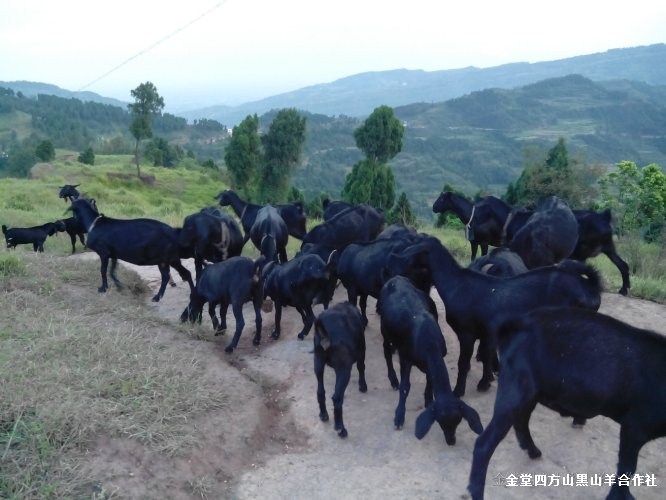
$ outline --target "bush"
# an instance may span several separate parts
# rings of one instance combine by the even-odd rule
[[[92,147],[89,147],[81,153],[78,157],[78,161],[81,163],[89,165],[94,165],[95,163],[95,156]]]

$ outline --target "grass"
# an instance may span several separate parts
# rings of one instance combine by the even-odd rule
[[[91,498],[94,479],[81,472],[87,460],[86,453],[100,436],[135,440],[165,456],[188,451],[206,441],[190,422],[208,412],[226,408],[227,400],[223,385],[209,373],[191,351],[179,348],[168,341],[170,324],[155,318],[153,311],[143,304],[147,289],[135,274],[121,268],[121,278],[129,291],[111,296],[88,292],[98,275],[98,263],[28,252],[17,255],[0,254],[0,262],[20,261],[21,273],[0,274],[0,310],[0,373],[3,381],[0,390],[0,498]]]

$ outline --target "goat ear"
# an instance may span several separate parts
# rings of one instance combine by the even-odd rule
[[[417,417],[415,427],[415,434],[416,438],[420,440],[427,434],[435,420],[435,412],[434,401]]]
[[[470,427],[477,435],[482,433],[484,429],[479,416],[477,412],[463,401],[459,401],[460,409],[464,419],[467,421]]]

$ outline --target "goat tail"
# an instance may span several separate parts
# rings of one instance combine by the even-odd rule
[[[6,225],[2,225],[2,233],[5,234],[6,234],[7,230],[8,229]]]
[[[595,267],[586,263],[569,259],[562,261],[559,265],[560,268],[569,272],[583,276],[587,281],[589,290],[597,293],[601,293],[603,286],[601,275]]]

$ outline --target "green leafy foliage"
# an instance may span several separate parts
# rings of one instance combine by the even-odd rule
[[[280,202],[286,200],[293,171],[300,162],[305,138],[306,119],[298,113],[294,108],[280,110],[271,123],[268,132],[261,137],[263,149],[263,158],[260,172],[259,172],[257,189],[259,202]]]
[[[392,209],[387,213],[387,222],[390,224],[402,224],[408,226],[415,227],[419,226],[408,199],[406,193],[402,192]]]
[[[368,159],[374,162],[382,164],[386,163],[398,154],[402,149],[402,141],[404,130],[404,126],[395,116],[392,108],[384,105],[376,108],[363,124],[354,131],[354,137],[358,148],[362,150]]]
[[[95,163],[95,155],[92,147],[87,147],[78,157],[78,161],[81,163],[89,165],[94,165]]]
[[[615,218],[616,230],[621,234],[639,231],[647,241],[657,241],[664,232],[664,222],[666,218],[666,176],[661,167],[655,164],[651,164],[639,169],[635,163],[630,161],[624,161],[617,164],[616,169],[598,180],[601,190],[601,206],[612,210]]]
[[[42,140],[37,146],[35,150],[35,154],[41,161],[46,162],[53,160],[55,157],[55,148],[51,140]]]
[[[378,164],[366,159],[359,162],[354,166],[351,172],[347,175],[345,185],[342,192],[342,199],[351,203],[364,203],[374,207],[386,210],[390,209],[393,205],[395,198],[395,180],[391,168],[387,165]]]
[[[253,199],[253,188],[252,183],[259,169],[261,158],[261,141],[259,135],[259,120],[256,114],[247,117],[238,125],[233,128],[233,133],[229,143],[225,150],[224,159],[227,168],[230,174],[231,187],[239,193],[243,199],[249,200]]]
[[[141,84],[136,88],[131,91],[131,96],[134,98],[135,102],[127,106],[132,116],[132,121],[129,128],[130,132],[135,140],[135,162],[137,170],[137,176],[140,177],[139,151],[139,144],[141,140],[152,137],[152,124],[153,116],[159,114],[164,106],[164,100],[159,94],[155,85],[151,82],[146,82]]]

